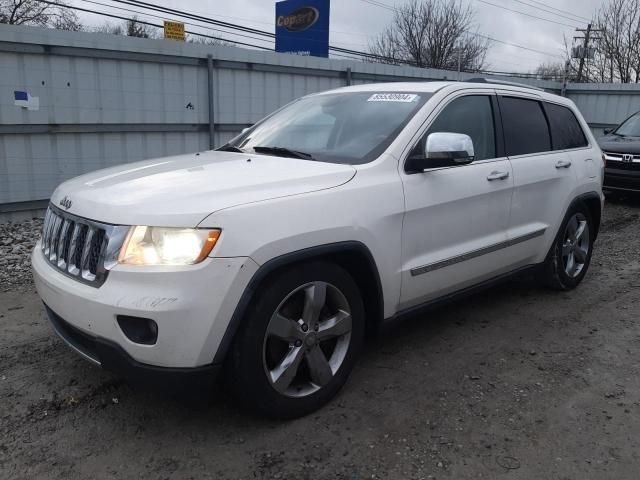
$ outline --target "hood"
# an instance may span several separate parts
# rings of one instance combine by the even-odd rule
[[[599,139],[598,142],[602,150],[614,153],[621,153],[640,154],[640,137],[631,137],[615,135],[608,135]]]
[[[94,172],[69,180],[58,187],[51,198],[52,204],[73,214],[111,224],[194,227],[208,215],[219,210],[249,203],[336,187],[347,182],[354,177],[356,170],[352,166],[298,159],[227,152],[210,151],[197,154],[183,155],[128,164]]]

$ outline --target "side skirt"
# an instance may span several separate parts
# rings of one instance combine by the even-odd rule
[[[384,319],[383,324],[385,327],[390,324],[397,322],[419,313],[423,313],[455,302],[461,299],[472,295],[502,283],[515,275],[527,272],[534,272],[541,265],[536,264],[532,265],[528,265],[492,278],[483,282],[426,302],[400,311],[388,318]]]

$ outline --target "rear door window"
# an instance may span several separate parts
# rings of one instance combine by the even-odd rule
[[[560,105],[549,103],[545,103],[545,107],[549,121],[553,146],[554,150],[560,150],[586,147],[588,144],[583,130],[573,112],[568,108]]]
[[[536,100],[502,96],[499,100],[502,118],[505,141],[506,155],[513,156],[546,152],[552,150],[549,128],[541,103]]]

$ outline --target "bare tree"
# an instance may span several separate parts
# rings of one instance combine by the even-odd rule
[[[577,81],[579,68],[580,59],[572,57],[571,39],[564,36],[564,48],[561,55],[566,59],[564,61],[548,62],[543,62],[532,72],[542,78],[552,80],[563,80],[566,76],[569,81]],[[601,82],[599,83],[612,82],[613,77],[609,75],[610,57],[603,51],[601,42],[597,38],[589,46],[593,51],[593,58],[586,58],[582,72],[581,82]]]
[[[604,29],[599,34],[600,39],[596,44],[597,49],[596,58],[590,72],[592,76],[603,78],[608,77],[612,80],[627,83],[633,82],[638,83],[640,79],[640,0],[610,0],[608,4],[602,7],[598,13],[597,19],[599,28]]]
[[[126,21],[125,31],[126,29],[126,35],[131,37],[146,38],[157,38],[157,33],[154,27],[139,22],[137,17],[133,15],[133,17]]]
[[[115,35],[125,35],[125,30],[123,24],[119,23],[114,23],[107,21],[90,29],[91,31],[97,33],[103,33]]]
[[[371,60],[386,63],[408,63],[421,67],[449,69],[457,69],[459,63],[462,71],[478,71],[485,68],[486,56],[489,46],[489,40],[475,32],[474,13],[470,6],[464,4],[459,0],[452,1],[442,0],[413,0],[396,8],[392,24],[369,45],[369,53],[378,57]]]
[[[553,80],[558,81],[563,79],[565,75],[565,63],[560,61],[556,62],[545,62],[539,65],[532,73],[536,75],[538,78],[546,80]]]
[[[75,31],[84,31],[84,25],[80,21],[78,17],[75,12],[69,9],[61,9],[60,15],[54,16],[51,25],[49,25],[58,30]]]
[[[113,23],[108,21],[92,29],[92,31],[99,33],[105,33],[109,34],[145,38],[158,38],[157,28],[140,22],[136,16],[135,16],[121,23]]]
[[[35,0],[0,0],[0,23],[22,25],[43,26],[75,31],[81,30],[82,26],[77,16],[73,10],[70,10],[65,2],[58,0],[54,0],[50,3],[46,3]]]
[[[200,44],[204,45],[217,46],[234,46],[234,43],[220,39],[215,38],[205,37],[193,34],[188,34],[186,40],[189,43]]]
[[[594,35],[595,39],[589,44],[592,50],[592,58],[585,59],[582,81],[587,82],[609,82],[636,83],[640,82],[640,0],[610,0],[607,4],[603,5],[597,13],[594,25],[599,31]],[[577,70],[579,59],[570,59],[570,69],[573,75]]]

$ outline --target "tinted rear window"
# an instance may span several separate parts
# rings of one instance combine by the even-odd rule
[[[539,101],[512,97],[500,97],[500,105],[505,139],[506,155],[512,156],[551,151],[551,139],[546,118]]]
[[[554,104],[545,103],[545,107],[549,121],[553,146],[554,150],[560,150],[584,147],[588,145],[585,135],[577,119],[574,114],[569,108]]]

